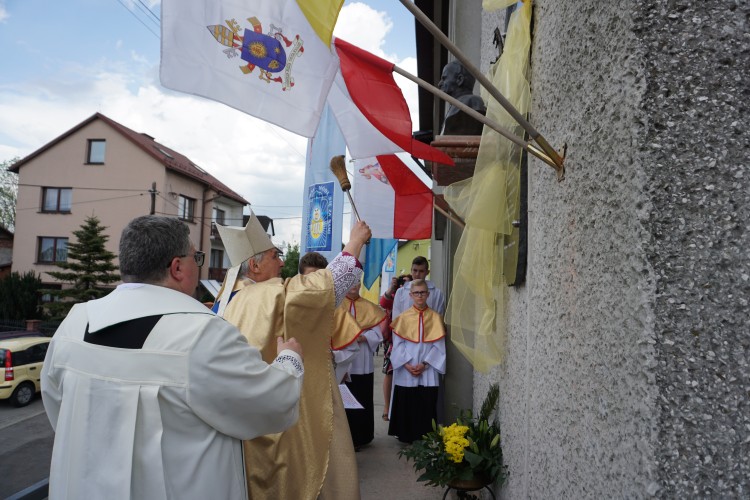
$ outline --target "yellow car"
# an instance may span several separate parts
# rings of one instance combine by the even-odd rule
[[[17,407],[26,406],[31,402],[35,394],[41,390],[40,380],[43,363],[51,337],[24,337],[0,340],[0,391],[0,400],[9,399],[11,404]]]

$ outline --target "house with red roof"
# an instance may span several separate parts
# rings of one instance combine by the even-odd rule
[[[12,270],[22,273],[32,269],[40,274],[45,285],[61,286],[45,272],[56,270],[56,263],[67,259],[67,246],[88,215],[95,215],[107,229],[109,250],[117,255],[122,228],[134,217],[151,213],[177,217],[188,224],[195,248],[206,253],[206,262],[201,270],[201,280],[221,280],[230,264],[214,224],[242,226],[243,208],[250,203],[236,192],[183,155],[146,134],[134,131],[99,113],[92,116],[14,164],[11,170],[19,174]]]

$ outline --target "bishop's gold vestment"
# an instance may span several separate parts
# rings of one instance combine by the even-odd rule
[[[238,327],[252,345],[260,349],[264,360],[271,362],[276,356],[276,337],[295,338],[302,344],[305,371],[297,423],[285,432],[260,437],[243,443],[249,496],[251,500],[272,499],[360,499],[356,460],[339,391],[334,375],[330,352],[331,338],[334,328],[334,286],[330,270],[321,270],[305,276],[298,275],[283,283],[278,279],[246,286],[231,300],[226,309],[225,319]]]

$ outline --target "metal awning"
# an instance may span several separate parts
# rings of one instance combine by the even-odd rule
[[[214,280],[200,280],[200,284],[214,297],[214,300],[218,295],[219,291],[221,287],[221,282]]]

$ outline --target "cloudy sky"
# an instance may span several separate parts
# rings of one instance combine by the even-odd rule
[[[305,155],[307,139],[251,117],[222,104],[165,89],[159,84],[160,32],[160,2],[152,0],[0,0],[0,162],[27,155],[97,112],[101,113],[182,153],[250,201],[256,213],[271,216],[275,221],[277,242],[299,242]],[[416,74],[414,20],[405,8],[394,0],[347,0],[336,24],[335,35],[389,60]],[[397,77],[412,112],[414,130],[418,130],[416,85]],[[151,180],[144,180],[145,189],[149,189]]]

